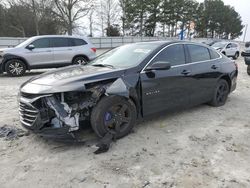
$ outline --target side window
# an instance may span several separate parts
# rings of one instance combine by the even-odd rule
[[[85,45],[88,43],[82,39],[73,39],[74,41],[75,46],[80,46]]]
[[[159,54],[154,58],[153,63],[156,62],[160,61],[167,62],[168,62],[172,65],[170,66],[182,65],[180,64],[185,64],[185,57],[184,48],[182,44],[178,44],[170,46],[165,49]]]
[[[210,50],[210,53],[211,59],[216,59],[220,57],[220,56],[216,51],[212,50]]]
[[[36,47],[34,48],[49,48],[50,46],[49,39],[45,38],[41,39],[38,39],[31,43]]]
[[[69,45],[72,46],[82,46],[87,44],[87,42],[82,39],[69,38],[68,41],[69,39]]]
[[[232,44],[230,44],[232,43],[228,44],[226,48],[232,48]]]
[[[239,47],[238,46],[236,43],[232,43],[232,47],[235,48]]]
[[[51,41],[52,47],[68,47],[69,46],[69,42],[68,38],[51,38]]]
[[[191,62],[198,62],[203,61],[210,60],[210,55],[208,49],[208,48],[202,46],[196,45],[187,45],[190,55],[191,59]]]

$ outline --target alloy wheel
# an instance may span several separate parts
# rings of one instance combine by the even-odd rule
[[[12,75],[16,75],[17,76],[21,75],[24,70],[24,69],[23,65],[19,62],[14,62],[10,63],[8,67],[9,71]]]
[[[129,125],[130,120],[131,122],[131,113],[128,106],[125,104],[117,104],[119,105],[112,106],[104,115],[104,123],[106,127],[106,128],[109,132],[116,133],[124,131]]]
[[[218,103],[224,103],[226,101],[228,94],[228,89],[229,89],[227,84],[223,83],[218,87],[218,88],[216,96],[216,99]]]

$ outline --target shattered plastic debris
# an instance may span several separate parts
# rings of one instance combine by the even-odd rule
[[[28,136],[29,133],[23,130],[13,126],[4,125],[3,127],[0,127],[0,138],[4,138],[6,140],[14,140],[20,138],[18,137]]]

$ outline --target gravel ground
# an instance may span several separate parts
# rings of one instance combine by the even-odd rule
[[[125,138],[113,143],[109,152],[99,155],[93,155],[94,148],[85,144],[58,143],[40,138],[33,134],[27,135],[11,141],[7,141],[0,137],[0,187],[28,187],[59,187],[110,188],[114,187],[121,188],[145,187],[149,188],[168,187],[226,187],[250,187],[250,118],[248,114],[250,109],[250,78],[246,73],[246,67],[243,62],[243,58],[238,61],[240,71],[237,91],[230,95],[228,102],[225,106],[218,108],[203,105],[187,110],[175,113],[162,115],[140,123],[135,127],[134,132]],[[18,118],[18,108],[16,98],[19,86],[32,76],[41,73],[41,71],[34,71],[21,78],[10,78],[4,75],[0,77],[0,127],[7,125],[21,128]]]

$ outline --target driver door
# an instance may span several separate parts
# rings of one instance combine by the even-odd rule
[[[191,91],[189,80],[193,79],[190,77],[192,70],[190,65],[186,64],[186,59],[184,50],[184,46],[181,44],[176,44],[167,47],[156,56],[149,65],[149,66],[157,62],[167,62],[171,64],[171,68],[168,70],[153,70],[147,71],[146,69],[142,71],[140,75],[142,92],[142,96],[143,114],[147,115],[158,112],[168,110],[181,108],[187,106],[189,103],[189,98]]]
[[[31,67],[41,67],[53,65],[54,57],[53,50],[54,49],[50,47],[50,42],[48,38],[40,38],[42,39],[38,39],[32,42],[31,44],[34,45],[34,49],[28,49],[26,46],[26,51],[25,58],[29,63]]]

